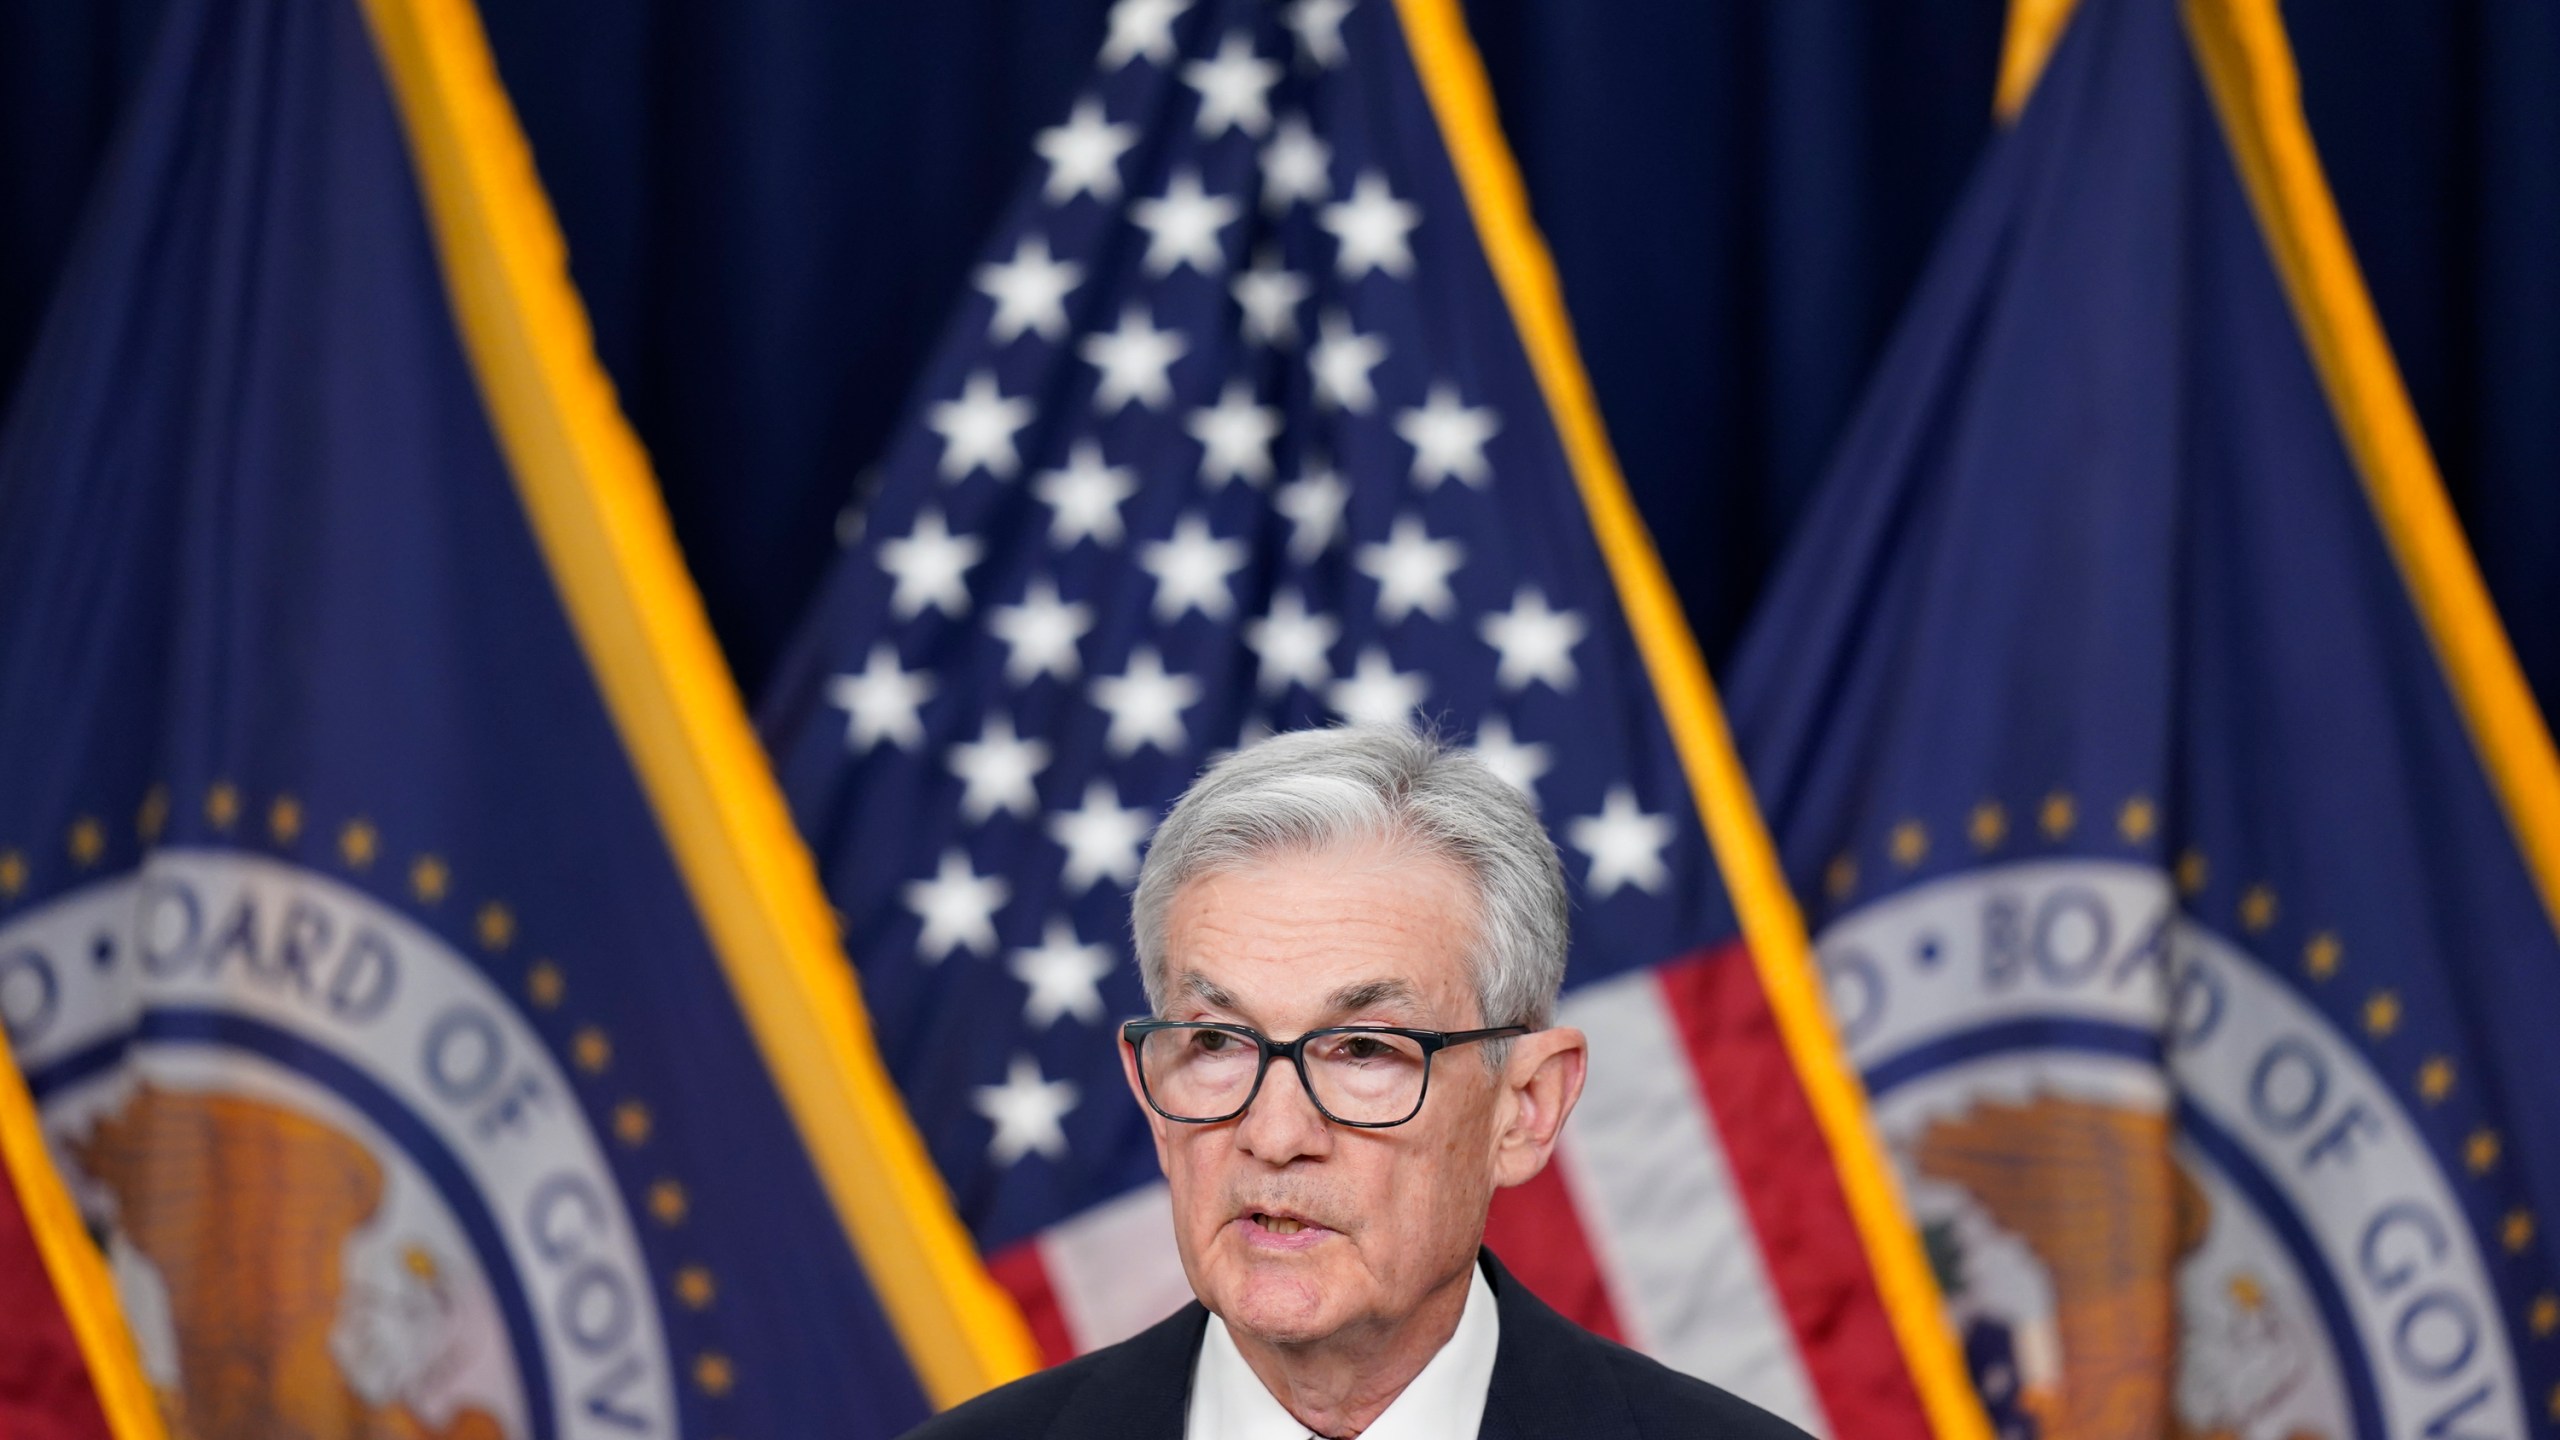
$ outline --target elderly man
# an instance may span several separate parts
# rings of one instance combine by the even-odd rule
[[[1310,1435],[1422,1440],[1474,1437],[1791,1437],[1799,1432],[1732,1396],[1574,1327],[1534,1297],[1480,1246],[1493,1192],[1532,1179],[1545,1165],[1585,1082],[1585,1037],[1551,1024],[1567,955],[1567,898],[1555,849],[1523,798],[1471,755],[1402,729],[1371,727],[1285,734],[1236,753],[1197,781],[1157,831],[1134,897],[1134,939],[1153,1016],[1123,1026],[1121,1060],[1169,1181],[1179,1259],[1199,1301],[1138,1337],[993,1392],[926,1424],[916,1437],[1187,1437],[1191,1440],[1305,1440]]]

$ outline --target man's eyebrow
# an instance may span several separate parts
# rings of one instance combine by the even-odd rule
[[[1417,1005],[1420,999],[1418,992],[1410,983],[1401,979],[1388,978],[1361,982],[1344,987],[1334,992],[1327,1003],[1328,1013],[1351,1013],[1398,1005]]]
[[[1197,972],[1185,971],[1181,978],[1179,988],[1201,1004],[1213,1009],[1221,1009],[1233,1012],[1240,1008],[1232,995]]]

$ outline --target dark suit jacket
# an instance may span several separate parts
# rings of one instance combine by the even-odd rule
[[[1501,1335],[1480,1435],[1486,1440],[1654,1440],[1805,1440],[1802,1431],[1728,1393],[1574,1326],[1538,1299],[1486,1251],[1481,1261],[1497,1302]],[[1138,1336],[985,1394],[910,1431],[910,1440],[1183,1440],[1190,1384],[1208,1313],[1197,1301]]]

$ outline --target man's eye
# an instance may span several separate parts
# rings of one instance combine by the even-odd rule
[[[1195,1032],[1195,1048],[1207,1053],[1217,1053],[1234,1045],[1235,1037],[1224,1032],[1208,1030]]]
[[[1392,1051],[1392,1047],[1379,1038],[1371,1036],[1346,1036],[1336,1046],[1336,1058],[1354,1061],[1369,1061],[1387,1058]]]

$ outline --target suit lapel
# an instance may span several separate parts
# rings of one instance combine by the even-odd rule
[[[1531,1440],[1568,1433],[1582,1440],[1633,1440],[1639,1433],[1626,1399],[1604,1359],[1600,1342],[1553,1311],[1514,1278],[1488,1250],[1480,1258],[1497,1301],[1500,1328],[1497,1356],[1480,1431],[1481,1440]]]
[[[1048,1430],[1049,1440],[1183,1440],[1191,1378],[1208,1314],[1196,1300],[1173,1316],[1106,1353],[1096,1369],[1059,1410]]]

